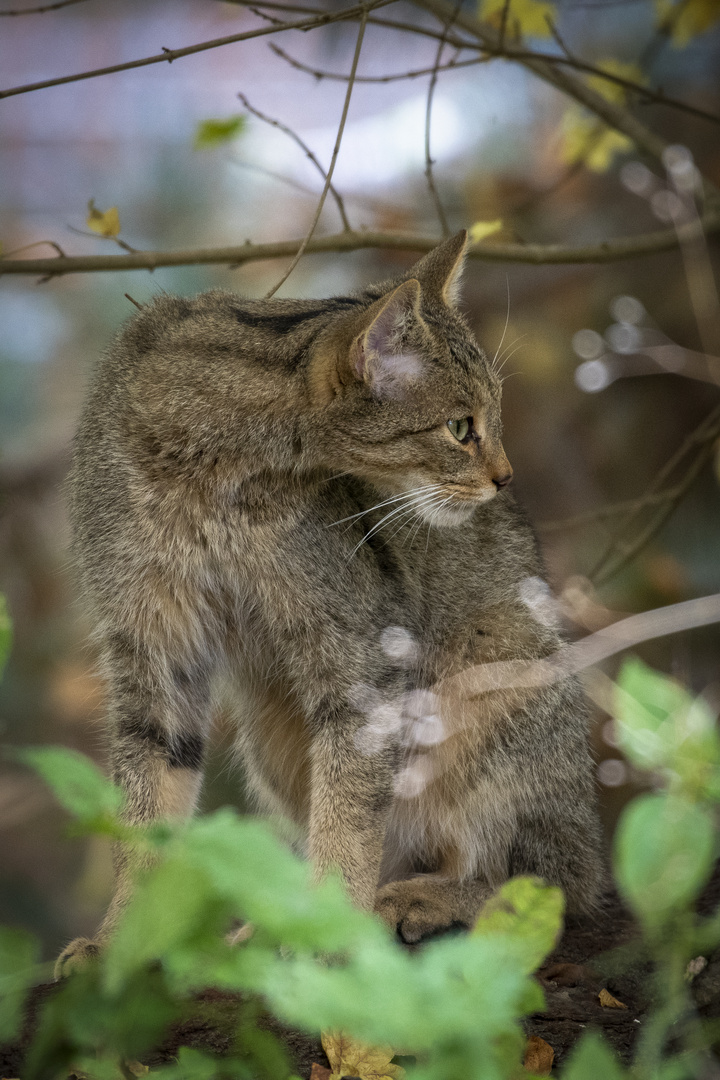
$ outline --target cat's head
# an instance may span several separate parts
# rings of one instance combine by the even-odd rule
[[[464,231],[434,249],[408,272],[404,280],[367,290],[369,298],[376,297],[360,314],[342,315],[320,339],[309,369],[309,392],[315,411],[320,452],[325,464],[369,480],[382,494],[404,497],[422,520],[437,525],[452,525],[467,520],[479,505],[488,501],[508,484],[513,474],[501,442],[500,398],[501,383],[455,305],[467,242]]]

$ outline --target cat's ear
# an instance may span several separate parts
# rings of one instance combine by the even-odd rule
[[[431,251],[410,270],[409,274],[420,281],[423,293],[427,299],[453,306],[459,301],[461,279],[468,241],[467,231],[463,229]]]
[[[418,279],[412,278],[399,286],[380,302],[376,302],[369,310],[370,320],[353,345],[351,361],[356,377],[369,385],[378,396],[395,396],[402,394],[407,384],[417,380],[421,371],[421,362],[415,354],[398,348],[399,342],[410,324],[420,320],[419,310],[421,294],[421,287]]]

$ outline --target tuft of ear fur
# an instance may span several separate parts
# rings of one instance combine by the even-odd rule
[[[374,393],[382,397],[401,396],[407,384],[418,379],[421,372],[421,362],[416,355],[398,348],[399,340],[410,323],[422,320],[419,311],[421,288],[418,279],[410,278],[369,309],[371,320],[354,343],[352,361],[357,376],[371,386]]]
[[[461,279],[467,247],[468,237],[467,231],[463,229],[431,251],[409,270],[409,275],[420,282],[424,296],[428,299],[454,306],[459,300]]]

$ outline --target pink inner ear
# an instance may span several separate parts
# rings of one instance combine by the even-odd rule
[[[365,351],[362,342],[356,342],[354,348],[353,366],[358,378],[363,380],[365,376],[366,360]]]

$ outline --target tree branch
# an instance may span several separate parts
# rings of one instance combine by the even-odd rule
[[[26,260],[0,259],[0,275],[11,274],[53,276],[78,272],[149,270],[170,266],[227,264],[233,266],[255,261],[285,257],[296,254],[301,240],[264,243],[247,242],[237,246],[167,251],[139,251],[131,255],[88,255]],[[485,262],[507,262],[533,264],[601,264],[671,250],[678,247],[680,242],[677,229],[666,229],[579,247],[569,245],[480,242],[469,249],[469,256]],[[437,246],[437,239],[414,233],[394,232],[344,231],[340,233],[311,238],[305,249],[306,253],[343,253],[371,248],[425,253]],[[701,227],[707,233],[720,231],[720,208],[705,213],[698,223],[680,227],[680,237],[692,239],[699,235]]]
[[[424,146],[425,152],[425,175],[429,191],[437,213],[443,237],[449,236],[450,232],[447,220],[434,180],[432,168],[433,164],[430,145],[432,109],[434,95],[440,63],[446,42],[447,34],[450,29],[451,21],[444,25],[442,37],[439,43],[428,89],[426,106]],[[457,1],[453,15],[453,21],[459,9],[462,0]]]
[[[57,0],[57,2],[47,4],[39,6],[22,9],[18,9],[0,10],[0,17],[11,17],[43,13],[56,10],[79,3],[84,2],[84,0]]]
[[[0,99],[51,87],[98,77],[118,72],[165,62],[170,63],[177,59],[237,42],[248,40],[293,29],[307,30],[333,23],[362,17],[364,12],[387,6],[397,0],[368,0],[368,4],[360,4],[339,12],[327,13],[307,19],[274,25],[219,38],[178,49],[165,49],[159,54],[132,61],[71,75],[19,86],[0,91]]]
[[[363,9],[361,20],[356,42],[348,85],[331,160],[323,190],[317,206],[313,220],[309,229],[289,266],[275,286],[266,294],[265,299],[271,298],[288,278],[306,250],[317,226],[331,183],[341,144],[353,89],[354,81],[367,23],[367,10]]]
[[[559,57],[551,59],[535,55],[528,56],[526,49],[504,42],[503,55],[510,60],[516,60],[535,74],[584,106],[601,118],[605,123],[629,137],[638,147],[660,162],[667,144],[633,116],[625,107],[609,101],[582,80],[571,73],[560,68],[559,61],[568,59]],[[472,35],[491,51],[498,52],[501,43],[499,34],[490,26],[468,12],[459,11],[456,21],[457,26]],[[412,0],[417,6],[434,14],[441,23],[445,23],[452,13],[453,5],[447,0]]]
[[[303,150],[306,156],[315,166],[326,181],[327,173],[313,152],[297,133],[283,123],[264,114],[252,105],[244,94],[238,93],[238,97],[249,112],[264,122],[284,132]],[[342,198],[336,188],[330,183],[329,190],[335,200],[342,222],[345,231],[352,231],[349,223]]]
[[[588,577],[596,585],[603,584],[627,565],[658,532],[674,511],[699,474],[702,468],[712,455],[714,443],[720,436],[720,404],[705,417],[701,423],[684,441],[680,447],[658,473],[643,496],[637,501],[608,545],[604,553]],[[679,482],[672,488],[662,493],[661,488],[695,447],[700,447]],[[650,521],[633,536],[630,531],[643,509],[655,502],[654,495],[663,496],[657,500],[659,504]]]
[[[503,47],[496,50],[483,48],[482,55],[463,60],[456,59],[438,67],[427,67],[379,76],[363,76],[355,78],[357,82],[382,84],[430,75],[436,70],[442,72],[483,64],[495,59],[511,59],[515,61],[537,59],[571,68],[618,85],[630,93],[637,95],[640,104],[660,104],[720,125],[720,115],[666,95],[661,89],[655,90],[573,57],[553,56],[531,50],[513,50],[511,54]],[[316,78],[338,81],[347,81],[347,75],[311,67],[294,58],[274,43],[270,43],[270,48],[291,66]],[[472,45],[464,44],[463,49],[471,49]]]

